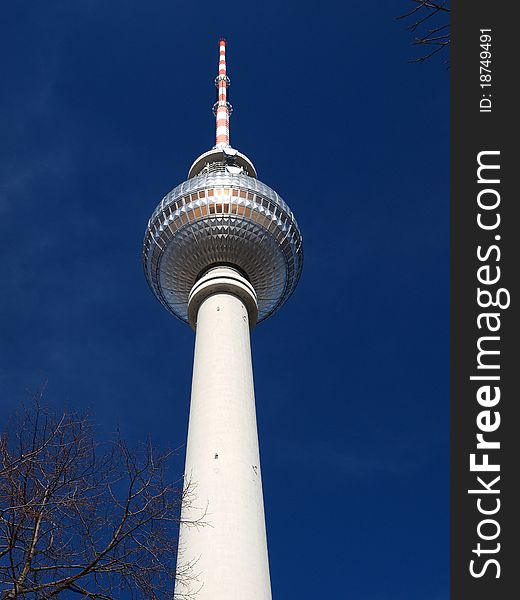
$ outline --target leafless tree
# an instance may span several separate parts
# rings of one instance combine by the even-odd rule
[[[450,26],[449,17],[450,9],[449,0],[441,2],[435,2],[431,0],[410,0],[415,5],[411,10],[404,14],[396,18],[399,19],[405,19],[412,22],[409,28],[415,36],[412,45],[423,47],[423,52],[421,56],[410,62],[423,62],[429,59],[437,53],[449,47],[450,43]],[[444,62],[448,63],[448,59]]]
[[[5,433],[0,434],[0,599],[44,600],[55,597],[68,598],[80,597],[101,600],[119,600],[123,598],[172,599],[174,579],[188,580],[191,576],[191,564],[176,573],[177,533],[181,518],[180,507],[191,502],[189,485],[183,492],[181,486],[167,480],[167,461],[171,453],[160,454],[148,443],[134,451],[118,437],[111,443],[102,445],[95,442],[89,418],[68,411],[60,416],[36,403],[34,407],[22,410],[7,426]]]

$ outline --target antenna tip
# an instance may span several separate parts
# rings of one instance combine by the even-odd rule
[[[221,37],[219,40],[219,45],[226,45],[226,39]]]

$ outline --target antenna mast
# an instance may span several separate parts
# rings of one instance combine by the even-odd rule
[[[220,38],[219,45],[219,68],[218,75],[215,80],[215,85],[217,88],[217,101],[213,107],[213,112],[216,118],[216,143],[215,148],[222,148],[230,146],[229,131],[229,118],[233,110],[231,105],[227,100],[227,89],[230,85],[230,81],[227,75],[226,68],[226,41]]]

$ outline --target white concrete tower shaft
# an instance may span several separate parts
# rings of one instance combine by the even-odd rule
[[[195,283],[189,298],[189,316],[196,335],[190,413],[185,472],[186,483],[191,489],[191,500],[183,510],[179,547],[179,571],[191,566],[193,580],[176,584],[176,595],[195,593],[196,600],[271,600],[271,595],[257,430],[250,343],[250,327],[255,325],[257,313],[256,294],[250,283],[234,269],[227,267],[215,267]]]

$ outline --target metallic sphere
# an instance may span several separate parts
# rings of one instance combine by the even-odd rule
[[[288,298],[295,289],[301,272],[303,259],[302,237],[292,212],[276,192],[256,179],[254,167],[248,158],[229,147],[215,149],[200,156],[191,167],[188,179],[165,196],[152,215],[145,234],[143,253],[143,263],[147,281],[160,302],[179,319],[188,322],[188,297],[195,283],[208,269],[220,265],[233,266],[247,278],[256,292],[258,305],[258,321],[262,321],[275,312]]]

